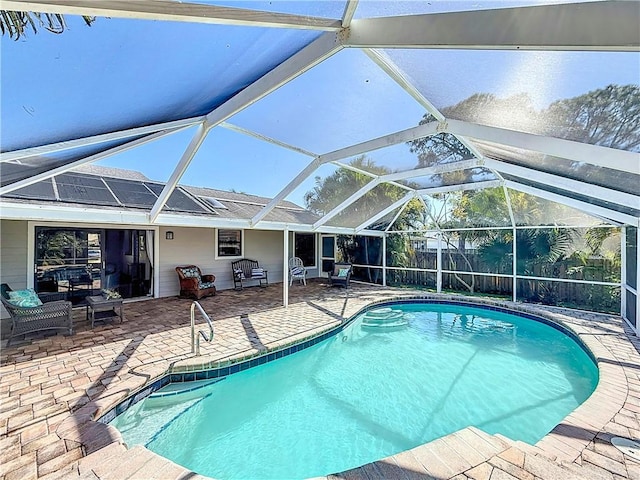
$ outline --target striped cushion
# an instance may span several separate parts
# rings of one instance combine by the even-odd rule
[[[253,268],[251,271],[251,276],[254,277],[260,277],[264,276],[264,269],[262,268]]]

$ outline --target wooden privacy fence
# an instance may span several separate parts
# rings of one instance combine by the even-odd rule
[[[615,276],[616,268],[612,261],[602,258],[590,258],[584,264],[574,259],[564,259],[551,264],[547,262],[527,262],[527,270],[518,271],[516,290],[518,300],[528,302],[571,307],[610,313],[619,313],[620,297],[620,287],[615,285],[594,285],[589,282],[619,283]],[[511,258],[506,259],[499,272],[495,272],[477,253],[443,253],[443,265],[442,286],[443,290],[471,293],[465,283],[473,286],[473,293],[497,295],[511,298],[513,294],[513,284]],[[437,254],[433,252],[416,252],[407,265],[399,266],[388,265],[386,275],[387,285],[435,289],[437,285]],[[359,266],[354,269],[354,280],[382,284],[382,270],[380,266],[374,267]],[[584,281],[585,283],[562,282],[563,279]],[[522,277],[541,277],[544,279],[520,278]],[[481,274],[464,273],[470,271]],[[450,273],[445,270],[451,270],[457,273]],[[433,270],[428,272],[419,270]]]

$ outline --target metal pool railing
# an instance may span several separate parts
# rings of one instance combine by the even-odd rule
[[[195,353],[196,357],[200,355],[200,336],[208,343],[212,342],[214,335],[214,330],[213,325],[208,315],[197,301],[194,301],[191,306],[190,310],[191,328],[191,353]],[[195,308],[197,307],[201,314],[205,319],[209,326],[209,336],[207,336],[204,331],[200,330],[199,329],[197,339],[195,332]]]

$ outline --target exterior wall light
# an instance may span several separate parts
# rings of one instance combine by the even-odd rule
[[[172,231],[166,231],[166,232],[165,236],[166,240],[173,240],[174,238],[174,232]]]

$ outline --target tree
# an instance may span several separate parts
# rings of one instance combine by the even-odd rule
[[[514,130],[558,137],[581,142],[632,151],[640,151],[640,87],[636,85],[616,85],[612,84],[576,97],[555,101],[546,109],[536,110],[530,97],[524,93],[504,98],[488,93],[475,94],[455,105],[443,108],[442,113],[445,117]],[[412,152],[418,155],[418,166],[430,166],[472,157],[471,153],[454,136],[447,134],[439,134],[407,142]],[[436,120],[431,114],[426,113],[419,124],[425,124]]]
[[[39,28],[43,28],[52,33],[61,34],[67,27],[64,16],[60,14],[43,13],[35,12],[14,11],[0,10],[0,31],[3,35],[7,34],[11,38],[18,41],[21,37],[25,37],[29,28],[36,34]],[[83,19],[87,26],[91,26],[96,17],[82,16]]]
[[[326,178],[316,177],[316,186],[305,194],[305,204],[308,209],[320,215],[326,214],[361,187],[372,181],[373,177],[342,167]],[[384,183],[371,190],[335,217],[334,223],[353,226],[367,220],[388,205],[400,199],[406,194],[406,190],[394,185]],[[338,245],[340,252],[345,260],[366,265],[380,265],[383,253],[379,239],[373,239],[367,236],[338,236]],[[414,198],[395,222],[401,228],[407,227],[420,219],[421,204]],[[376,165],[375,162],[365,156],[361,156],[350,162],[353,167],[380,175],[391,173],[389,169]],[[402,240],[394,239],[395,244],[390,249],[400,251],[405,249],[399,244],[406,241],[406,234]],[[380,269],[368,269],[369,280],[375,282]]]
[[[541,115],[546,121],[545,134],[557,136],[571,140],[613,148],[631,151],[640,152],[640,87],[636,85],[621,86],[612,84],[602,89],[595,90],[579,96],[554,102]]]
[[[455,105],[442,109],[442,113],[447,117],[569,139],[582,142],[633,151],[640,151],[640,88],[636,85],[611,85],[576,97],[556,101],[547,108],[537,112],[526,93],[502,99],[487,93],[476,94]],[[486,189],[479,191],[469,191],[449,195],[453,206],[447,210],[448,218],[440,225],[449,228],[469,226],[509,225],[510,221],[502,189]],[[517,221],[521,225],[544,225],[563,217],[563,212],[567,210],[563,205],[551,203],[523,193],[510,192],[510,199]],[[426,166],[449,162],[453,158],[461,161],[468,153],[459,144],[442,134],[409,142],[411,151],[418,154],[418,166]],[[500,258],[500,252],[504,252],[509,232],[497,233],[484,232],[484,238],[478,232],[460,232],[459,250],[464,251],[465,240],[472,240],[480,244],[486,258]],[[539,261],[553,262],[554,256],[534,255]],[[532,247],[538,244],[544,253],[545,242],[530,238]],[[611,234],[612,229],[601,229],[597,232],[599,236]],[[427,123],[435,119],[428,113],[419,123]],[[577,170],[581,168],[580,162],[572,162],[571,166]],[[567,240],[561,234],[554,237],[558,241]]]

